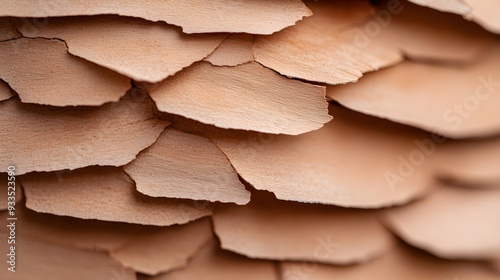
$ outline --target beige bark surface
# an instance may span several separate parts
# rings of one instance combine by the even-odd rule
[[[333,121],[316,131],[297,136],[276,135],[222,131],[215,132],[211,137],[225,154],[241,177],[257,189],[271,191],[281,200],[328,204],[346,207],[367,208],[377,208],[408,203],[410,201],[425,194],[432,186],[433,179],[431,154],[437,148],[430,134],[383,120],[359,114],[337,106],[332,106]]]
[[[12,97],[12,94],[9,87],[2,81],[0,79],[0,101],[6,100]]]
[[[388,223],[400,237],[413,246],[426,250],[440,257],[454,259],[486,259],[500,256],[500,221],[499,217],[500,209],[500,190],[496,189],[490,190],[484,190],[471,188],[449,187],[444,187],[436,192],[422,200],[400,208],[392,209],[387,212]]]
[[[269,0],[247,1],[221,0],[214,1],[196,0],[179,1],[171,0],[151,0],[138,2],[133,0],[107,0],[73,1],[69,4],[64,0],[51,0],[40,2],[35,2],[28,0],[22,0],[14,2],[7,0],[1,0],[0,4],[2,8],[0,16],[31,17],[50,17],[88,15],[115,14],[123,16],[140,17],[150,21],[162,21],[182,27],[185,33],[237,32],[260,34],[270,34],[293,24],[304,17],[311,15],[311,11],[299,0]]]
[[[62,246],[88,250],[109,251],[122,246],[137,233],[151,228],[134,224],[98,221],[99,220],[87,220],[71,217],[40,213],[34,211],[26,208],[24,203],[17,203],[15,213],[17,229],[17,233],[26,237],[38,240],[42,242],[58,244]],[[7,211],[0,212],[0,217],[4,220],[9,217]],[[8,228],[1,227],[0,233],[8,233]]]
[[[370,74],[354,84],[328,87],[327,96],[337,101],[348,108],[367,114],[390,119],[394,121],[424,129],[453,138],[477,137],[494,135],[500,132],[500,119],[498,115],[498,109],[500,102],[500,84],[497,79],[500,74],[500,43],[496,42],[490,45],[489,49],[474,63],[463,66],[444,65],[407,61],[399,65]]]
[[[101,105],[105,103],[119,100],[127,91],[131,87],[129,79],[112,71],[71,55],[63,42],[56,40],[34,39],[21,38],[0,43],[0,60],[4,63],[0,64],[0,78],[7,82],[19,95],[22,101],[26,103],[33,103],[57,106],[80,105]]]
[[[59,108],[29,104],[22,104],[16,97],[0,103],[0,137],[2,141],[0,148],[0,166],[15,165],[17,175],[35,171],[53,171],[67,169],[74,169],[92,165],[105,165],[120,166],[132,161],[139,152],[153,143],[169,122],[154,119],[153,105],[149,99],[129,94],[116,103],[112,103],[97,107],[71,107]]]
[[[63,279],[86,280],[90,279],[101,280],[107,280],[119,277],[120,280],[136,280],[135,273],[131,270],[125,269],[114,260],[106,254],[101,252],[93,252],[58,246],[28,238],[17,236],[16,249],[17,262],[16,265],[16,272],[11,272],[7,270],[6,263],[4,269],[0,270],[0,275],[1,279],[18,280],[35,279],[42,280]],[[7,235],[1,233],[0,242],[2,251],[8,252]]]
[[[327,110],[327,103],[324,97],[324,87],[310,84],[286,78],[256,63],[249,63],[234,67],[220,67],[214,66],[207,62],[200,62],[157,84],[143,84],[161,111],[179,115],[223,128],[250,130],[269,133],[298,134],[321,128],[325,123],[331,120]]]
[[[64,175],[64,180],[59,181],[55,173],[34,173],[23,176],[22,183],[26,198],[26,207],[37,212],[88,219],[92,219],[150,225],[165,226],[185,223],[212,214],[212,205],[198,205],[192,201],[161,198],[151,198],[136,192],[133,182],[120,168],[108,167],[90,167],[73,171]]]
[[[445,279],[449,280],[462,279],[472,279],[491,280],[498,279],[498,274],[492,270],[491,266],[485,263],[477,262],[445,261],[418,251],[405,245],[400,245],[384,256],[366,264],[354,266],[335,266],[303,264],[299,263],[281,263],[281,274],[283,280],[293,280],[306,274],[309,280],[328,280],[333,279],[352,280],[365,279],[367,278],[375,280],[397,280],[401,279],[410,280],[433,279]]]
[[[184,198],[189,199],[211,201],[218,201],[226,203],[247,204],[250,199],[250,194],[239,180],[238,175],[225,156],[215,144],[206,138],[167,128],[159,137],[153,145],[138,155],[136,159],[124,167],[125,171],[136,182],[138,191],[148,196],[157,197]]]
[[[235,66],[243,64],[249,62],[253,61],[253,52],[252,48],[253,42],[253,36],[249,34],[231,34],[207,57],[203,60],[207,61],[216,66]]]
[[[15,21],[21,33],[25,33],[30,37],[58,38],[66,42],[69,53],[115,71],[138,81],[158,82],[172,75],[195,62],[201,60],[213,52],[227,35],[223,34],[204,34],[188,35],[183,33],[179,27],[163,23],[154,23],[139,19],[114,16],[96,16],[92,17],[70,17],[49,19],[47,23],[37,28],[24,24],[22,19]]]
[[[231,280],[235,279],[248,280],[260,279],[258,280],[278,280],[273,263],[268,261],[249,259],[236,254],[221,250],[213,240],[203,247],[203,249],[194,257],[186,268],[153,277],[139,277],[140,280],[186,280],[195,279],[218,280]]]
[[[365,262],[385,254],[393,244],[392,236],[377,220],[376,212],[341,208],[326,206],[277,201],[271,194],[267,194],[263,197],[254,198],[250,204],[243,206],[232,206],[226,205],[217,207],[213,217],[215,232],[221,241],[221,248],[254,258],[277,260],[289,260],[319,262],[343,265]]]
[[[213,238],[210,222],[208,218],[204,218],[184,225],[177,225],[166,227],[157,228],[140,232],[136,235],[128,242],[111,253],[112,257],[122,263],[124,267],[128,267],[136,271],[144,274],[153,275],[185,267],[190,259],[209,241]]]

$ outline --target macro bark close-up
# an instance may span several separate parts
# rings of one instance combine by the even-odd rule
[[[500,280],[500,0],[146,0],[142,1],[122,0],[0,0],[0,247],[2,280],[377,280]]]

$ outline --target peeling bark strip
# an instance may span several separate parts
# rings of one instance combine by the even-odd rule
[[[123,16],[138,17],[153,21],[162,21],[182,27],[185,33],[242,32],[256,34],[271,34],[293,24],[304,17],[312,15],[311,11],[299,0],[260,0],[256,1],[236,0],[215,0],[210,1],[200,0],[186,0],[182,1],[170,0],[150,0],[139,3],[134,0],[106,0],[74,1],[69,4],[66,0],[52,0],[39,2],[28,0],[11,1],[7,0],[0,0],[0,16],[29,17],[47,17],[114,14]]]
[[[496,258],[500,249],[500,220],[498,216],[500,212],[500,189],[489,190],[449,186],[441,188],[430,196],[413,204],[397,209],[387,210],[388,223],[397,235],[410,244],[444,258],[454,259],[459,258],[486,260]]]
[[[166,24],[162,22],[154,23],[140,19],[106,15],[108,16],[78,17],[52,18],[47,23],[36,28],[26,24],[21,20],[12,20],[24,36],[31,37],[57,38],[65,41],[68,46],[69,53],[120,73],[137,81],[158,82],[174,74],[195,62],[201,60],[214,51],[227,35],[223,34],[201,34],[189,35],[182,33],[179,27]]]
[[[0,42],[0,78],[9,84],[19,95],[22,102],[57,106],[80,105],[95,106],[118,100],[124,95],[130,87],[130,80],[124,76],[69,54],[64,43],[58,40],[36,39],[19,38],[14,40]]]
[[[370,212],[354,209],[346,209],[322,205],[317,205],[278,201],[269,194],[258,193],[254,194],[252,202],[244,206],[235,206],[225,205],[217,207],[213,217],[215,232],[221,241],[222,248],[228,250],[254,258],[277,260],[290,260],[307,261],[343,265],[367,262],[387,253],[393,245],[392,235],[377,221],[376,212]]]
[[[32,173],[21,178],[21,182],[27,199],[26,207],[37,212],[88,219],[92,219],[149,225],[166,226],[177,224],[183,224],[209,215],[213,212],[210,204],[205,207],[199,207],[192,201],[161,198],[151,198],[136,192],[133,182],[120,168],[108,167],[89,167],[69,172],[64,176],[64,180],[60,181],[55,173]]]
[[[376,208],[404,204],[428,193],[432,187],[433,175],[431,165],[420,162],[405,175],[398,171],[402,158],[413,154],[417,146],[414,141],[428,138],[429,134],[411,128],[359,114],[337,106],[332,106],[331,111],[334,119],[322,128],[315,131],[297,136],[279,135],[272,137],[251,132],[246,133],[238,131],[220,131],[212,133],[210,137],[225,154],[240,176],[258,190],[266,190],[274,193],[278,199],[292,201],[327,204],[345,207],[368,208]],[[400,180],[388,179],[386,173],[394,173],[403,176]]]
[[[374,8],[366,1],[309,1],[308,5],[313,11],[314,15],[299,22],[295,25],[277,33],[267,36],[255,36],[253,51],[256,61],[269,68],[274,70],[283,75],[315,82],[330,84],[342,84],[356,81],[366,72],[371,71],[397,63],[402,59],[399,53],[374,46],[360,46],[356,41],[357,33],[351,28],[356,24],[365,19]]]
[[[452,138],[459,138],[482,137],[495,135],[500,132],[500,118],[496,117],[500,103],[500,43],[496,40],[489,42],[481,57],[467,65],[460,67],[449,65],[432,64],[409,61],[400,64],[368,75],[355,84],[327,87],[327,96],[337,101],[348,108],[372,115],[386,118]]]
[[[179,269],[188,266],[188,262],[197,254],[204,245],[213,239],[213,235],[208,217],[182,225],[177,225],[166,227],[155,227],[148,230],[143,230],[139,232],[125,244],[121,247],[111,252],[111,256],[126,267],[130,267],[138,272],[150,275],[156,275],[161,273]]]
[[[52,171],[79,168],[92,165],[103,165],[120,166],[132,161],[139,152],[153,143],[169,122],[154,119],[152,104],[149,99],[134,99],[133,95],[129,94],[116,103],[107,104],[99,107],[69,107],[59,108],[29,104],[23,104],[15,97],[0,103],[0,138],[3,142],[0,146],[0,166],[15,164],[19,175],[34,171]]]
[[[196,254],[190,262],[189,266],[167,273],[156,276],[143,278],[149,280],[165,280],[196,279],[239,280],[278,280],[273,262],[248,258],[220,249],[216,241],[212,239]]]
[[[182,198],[226,203],[247,204],[250,199],[250,194],[239,180],[237,174],[225,156],[215,144],[206,138],[170,129],[166,129],[159,137],[153,145],[138,155],[136,159],[124,167],[125,170],[137,184],[137,190],[142,193],[154,197]]]
[[[217,67],[205,62],[200,62],[180,72],[176,75],[158,84],[143,84],[161,111],[179,115],[223,128],[250,130],[269,133],[276,133],[296,135],[320,128],[331,119],[327,110],[328,105],[324,96],[324,87],[310,84],[286,78],[256,63],[249,63],[233,67]]]

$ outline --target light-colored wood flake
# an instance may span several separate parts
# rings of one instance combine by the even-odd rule
[[[176,224],[182,224],[212,214],[212,205],[200,205],[192,201],[161,198],[152,198],[136,192],[133,182],[120,168],[110,167],[89,167],[64,174],[64,179],[60,181],[55,173],[33,173],[23,176],[22,183],[26,198],[26,207],[37,212],[88,219],[92,219],[150,225],[166,226]]]
[[[407,127],[363,115],[336,106],[331,109],[334,120],[316,131],[297,136],[271,135],[237,132],[218,132],[211,136],[218,146],[226,155],[240,176],[257,189],[271,191],[280,199],[304,202],[330,204],[339,206],[365,208],[376,208],[406,203],[426,193],[432,184],[432,162],[430,156],[437,147],[429,134]]]
[[[116,101],[130,88],[130,80],[126,77],[112,71],[71,55],[67,52],[67,48],[63,42],[56,40],[34,39],[21,38],[0,43],[0,68],[0,77],[10,85],[19,95],[22,101],[26,103],[33,103],[57,106],[78,105],[100,105],[107,102]]]
[[[312,81],[330,84],[341,84],[355,81],[361,77],[364,72],[372,71],[401,61],[401,55],[389,49],[379,48],[373,44],[365,46],[358,43],[358,35],[356,30],[349,28],[367,17],[372,8],[367,1],[321,1],[315,2],[311,1],[306,4],[313,10],[313,16],[305,19],[294,26],[269,36],[255,36],[253,49],[255,60],[267,67],[287,76]]]
[[[146,231],[139,232],[131,241],[112,252],[111,256],[127,267],[144,274],[153,275],[185,267],[190,259],[199,251],[201,247],[213,238],[210,221],[206,218],[183,225],[164,227]]]
[[[253,53],[252,49],[253,41],[253,36],[248,34],[233,34],[228,37],[216,48],[214,52],[204,59],[205,60],[216,66],[235,66],[249,62],[253,61]]]
[[[169,123],[155,119],[153,110],[154,104],[145,96],[140,97],[131,93],[118,102],[104,105],[100,107],[76,107],[58,108],[22,103],[15,97],[0,103],[0,138],[3,142],[0,146],[0,166],[14,165],[18,175],[33,171],[51,171],[67,169],[73,169],[93,165],[105,165],[120,166],[131,162],[139,152],[152,144]]]
[[[500,209],[500,190],[496,189],[487,190],[483,189],[454,187],[449,186],[442,188],[421,200],[406,206],[389,210],[387,214],[388,223],[400,237],[413,246],[426,250],[440,257],[455,259],[485,259],[500,256],[500,221],[499,217]]]
[[[138,278],[141,280],[188,280],[195,279],[218,280],[232,280],[236,279],[243,280],[279,280],[273,263],[268,261],[248,259],[242,256],[219,249],[215,241],[211,241],[203,247],[203,249],[192,259],[187,267],[176,271],[152,277],[144,276]]]
[[[98,16],[94,17],[75,17],[50,19],[46,24],[34,29],[30,26],[23,24],[22,20],[15,21],[18,25],[21,33],[28,33],[28,37],[35,37],[56,38],[64,40],[68,46],[68,51],[74,55],[115,71],[138,81],[158,82],[188,66],[197,61],[201,60],[214,51],[226,36],[225,34],[197,35],[189,35],[183,34],[181,28],[163,23],[154,23],[139,19],[111,16]]]
[[[345,265],[354,263],[365,262],[384,254],[391,248],[393,239],[389,232],[377,221],[376,213],[363,210],[346,209],[329,206],[304,204],[293,202],[284,202],[271,198],[272,194],[267,194],[263,197],[254,199],[246,206],[232,206],[226,205],[217,207],[213,217],[215,232],[221,241],[221,248],[254,258],[277,260],[291,260],[320,262]]]
[[[200,62],[180,72],[174,76],[160,83],[144,85],[160,111],[180,115],[223,128],[228,128],[259,131],[269,133],[298,134],[317,129],[327,122],[331,120],[327,110],[327,103],[324,97],[324,87],[309,84],[294,80],[288,79],[256,63],[249,63],[233,67],[220,67],[214,66],[207,62]]]
[[[352,280],[368,279],[375,280],[397,280],[401,279],[410,280],[435,279],[446,280],[478,279],[485,280],[493,280],[498,279],[498,273],[492,269],[491,265],[480,262],[446,261],[426,254],[418,251],[405,245],[401,245],[382,257],[366,264],[351,266],[332,266],[301,263],[291,263],[287,262],[281,264],[281,279],[286,280],[308,279],[309,280],[329,280],[333,279]],[[305,274],[308,278],[303,278]]]
[[[330,1],[308,2],[307,4],[314,12],[313,16],[270,36],[255,36],[253,50],[256,61],[284,75],[312,81],[335,85],[357,81],[364,73],[400,63],[406,55],[416,59],[468,62],[475,60],[486,48],[485,41],[492,38],[490,34],[454,15],[447,15],[414,5],[392,0],[382,3],[376,11],[365,2],[345,1]]]
[[[133,0],[102,0],[73,1],[69,3],[64,0],[51,0],[40,2],[34,2],[30,0],[21,0],[14,2],[7,0],[1,0],[0,4],[2,8],[0,16],[31,17],[47,17],[110,14],[116,14],[124,16],[139,17],[152,21],[162,21],[182,27],[185,33],[236,32],[241,32],[259,34],[270,34],[293,24],[304,17],[311,15],[311,11],[299,0],[261,0],[257,1],[227,0],[206,1],[202,0],[188,0],[184,1],[168,0],[151,0],[138,2]]]
[[[170,129],[166,129],[159,137],[153,145],[138,155],[136,159],[123,168],[137,184],[137,190],[145,195],[156,197],[184,198],[197,200],[218,201],[227,203],[246,204],[250,199],[250,194],[239,180],[237,174],[225,156],[215,144],[206,138]]]
[[[429,7],[435,9],[439,11],[448,12],[452,13],[465,15],[471,11],[471,7],[465,2],[468,0],[445,0],[447,1],[439,0],[409,0],[409,1],[419,5]]]
[[[0,279],[19,280],[33,279],[42,280],[65,279],[80,280],[86,280],[90,279],[101,280],[119,279],[120,280],[137,280],[134,271],[122,267],[118,263],[106,254],[101,252],[94,252],[58,246],[17,235],[16,238],[16,262],[15,273],[7,270],[8,265],[4,263],[3,267],[0,271]],[[10,246],[7,242],[7,235],[0,233],[0,249],[7,254],[10,252]]]
[[[499,115],[500,95],[500,43],[495,43],[477,60],[470,64],[461,67],[455,66],[435,64],[429,64],[407,61],[399,65],[370,74],[354,84],[327,87],[327,96],[337,101],[343,105],[357,111],[425,129],[452,138],[461,138],[493,135],[500,132],[500,119]]]
[[[500,1],[496,0],[464,0],[473,8],[470,14],[466,15],[466,18],[473,20],[489,31],[500,35],[500,19],[498,16],[498,12],[500,9]]]

